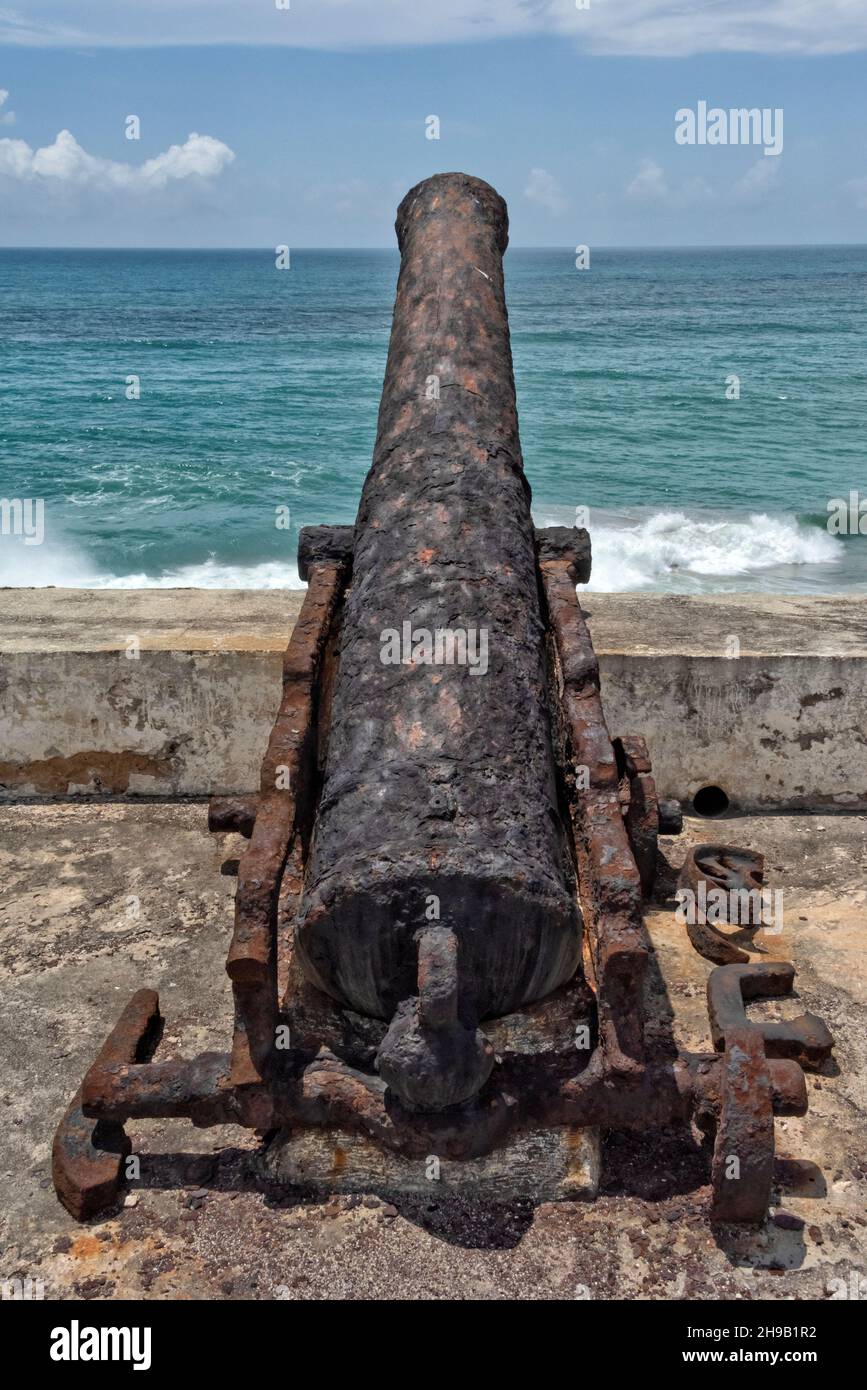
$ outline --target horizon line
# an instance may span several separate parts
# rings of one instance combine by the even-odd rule
[[[843,247],[867,247],[867,241],[709,243],[605,244],[591,245],[591,252],[608,251],[710,251],[832,249]],[[273,255],[273,247],[263,245],[235,246],[120,245],[80,245],[10,244],[0,246],[0,251],[110,251],[125,252],[166,251],[195,253],[232,252]],[[291,254],[310,251],[361,252],[373,251],[400,254],[397,245],[381,246],[360,246],[300,245],[289,249]],[[571,245],[547,244],[509,244],[507,251],[559,251],[572,255],[576,252]]]

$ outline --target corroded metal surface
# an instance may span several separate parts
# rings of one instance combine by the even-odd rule
[[[614,740],[615,751],[621,771],[621,803],[627,836],[639,871],[643,895],[647,898],[651,893],[656,879],[658,844],[660,829],[660,810],[647,746],[644,739],[637,735],[627,735]]]
[[[231,1060],[228,1054],[205,1054],[193,1060],[137,1065],[109,1062],[91,1068],[82,1094],[84,1109],[91,1118],[121,1124],[131,1118],[170,1118],[188,1116],[201,1126],[235,1123],[269,1129],[295,1126],[340,1127],[368,1134],[390,1149],[420,1156],[435,1152],[457,1158],[484,1155],[511,1135],[535,1126],[586,1125],[641,1131],[687,1121],[698,1108],[718,1115],[724,1090],[725,1059],[715,1055],[683,1054],[672,1062],[649,1065],[641,1076],[611,1084],[597,1050],[580,1068],[556,1058],[514,1056],[499,1065],[481,1094],[463,1105],[425,1113],[405,1109],[381,1078],[351,1066],[324,1050],[297,1071],[289,1064],[278,1085],[234,1088],[230,1080]],[[792,1062],[767,1062],[768,1093],[774,1115],[803,1114],[807,1104]]]
[[[758,1223],[765,1219],[771,1196],[774,1154],[773,1100],[770,1074],[761,1034],[753,1025],[747,1024],[733,1029],[728,1036],[722,1075],[721,1105],[712,1161],[713,1204],[712,1215],[716,1221]]]
[[[399,208],[396,226],[402,259],[373,463],[362,493],[355,534],[352,589],[347,599],[330,720],[328,758],[297,934],[298,946],[311,978],[340,1001],[387,1020],[416,990],[416,941],[430,897],[460,943],[461,995],[476,1019],[503,1013],[550,991],[574,973],[580,954],[580,931],[566,837],[560,818],[544,679],[544,631],[537,586],[534,535],[519,438],[502,266],[507,239],[506,205],[486,183],[458,174],[436,176],[410,191]],[[477,660],[429,660],[424,639],[442,631],[460,634]],[[398,633],[403,647],[398,665],[383,663],[383,634]]]
[[[673,799],[663,799],[658,802],[659,818],[659,833],[665,835],[680,835],[683,830],[683,814],[680,802]]]
[[[82,1107],[84,1085],[73,1098],[55,1133],[52,1151],[52,1177],[59,1200],[76,1219],[85,1220],[115,1202],[122,1181],[123,1161],[132,1149],[121,1123],[87,1118]],[[155,991],[144,989],[133,995],[98,1055],[93,1067],[142,1062],[150,1055],[158,1040],[162,1023]]]
[[[218,796],[211,799],[208,810],[208,830],[214,833],[223,832],[232,832],[239,833],[247,839],[251,838],[258,808],[258,794],[249,794],[238,796]]]
[[[640,1072],[644,1060],[643,985],[648,949],[643,923],[641,878],[629,841],[621,807],[619,765],[602,709],[598,663],[575,589],[576,561],[563,554],[540,559],[539,564],[555,655],[557,692],[566,736],[567,773],[572,791],[570,802],[581,893],[597,985],[601,1032],[607,1066],[612,1072],[627,1075]]]
[[[678,879],[678,895],[688,895],[686,929],[691,943],[700,954],[717,965],[749,963],[749,955],[717,928],[708,918],[706,903],[710,902],[715,920],[736,925],[746,932],[755,932],[762,924],[762,895],[764,879],[764,860],[762,855],[748,849],[718,844],[700,844],[688,851]]]
[[[803,1089],[803,1112],[807,1109],[803,1067],[816,1068],[829,1056],[834,1041],[823,1022],[812,1014],[787,1023],[761,1023],[748,1021],[744,1001],[790,995],[796,972],[787,962],[764,962],[752,965],[727,964],[712,971],[707,982],[708,1009],[715,1048],[724,1053],[712,1169],[714,1197],[712,1215],[718,1221],[760,1222],[764,1219],[770,1198],[773,1170],[774,1142],[773,1122],[775,1086],[786,1090],[796,1105]]]
[[[283,695],[263,764],[250,845],[240,861],[235,902],[235,925],[226,965],[235,997],[235,1033],[232,1076],[235,1084],[252,1084],[266,1075],[273,1056],[278,1019],[277,996],[277,910],[282,875],[293,848],[300,854],[300,843],[310,835],[315,791],[317,677],[342,587],[342,565],[325,563],[312,566],[306,598],[284,657]]]
[[[748,965],[730,965],[719,967],[710,973],[707,987],[708,1009],[714,1046],[719,1051],[724,1049],[728,1035],[747,1021],[745,1001],[789,996],[793,990],[796,970],[790,962],[759,962]],[[780,1022],[763,1022],[755,1024],[763,1036],[765,1051],[769,1057],[791,1059],[809,1071],[818,1069],[830,1055],[834,1045],[833,1037],[821,1017],[811,1013],[804,1013],[796,1018]]]
[[[418,994],[400,1005],[378,1052],[378,1069],[382,1078],[407,1108],[418,1110],[440,1110],[463,1102],[480,1091],[491,1072],[494,1062],[493,1047],[476,1024],[473,1015],[462,1017],[463,1005],[459,967],[459,941],[452,928],[431,924],[420,933],[418,944]]]
[[[550,562],[564,566],[573,584],[586,583],[590,578],[592,558],[590,534],[583,528],[559,526],[535,529],[537,557],[540,563]]]
[[[312,567],[318,564],[337,564],[346,575],[351,568],[354,545],[354,528],[350,526],[335,526],[319,525],[302,527],[299,534],[298,557],[299,576],[305,583],[309,580]]]

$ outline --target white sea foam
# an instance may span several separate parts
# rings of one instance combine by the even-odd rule
[[[837,565],[843,558],[844,544],[819,527],[806,525],[791,515],[754,514],[722,517],[692,516],[680,511],[655,513],[640,519],[604,517],[591,509],[592,575],[588,590],[608,592],[648,589],[711,591],[738,587],[737,582],[761,579],[761,572],[786,567]],[[557,508],[540,518],[538,524],[574,524],[574,514]]]
[[[93,564],[73,548],[46,539],[42,544],[29,546],[19,536],[3,536],[0,540],[0,586],[19,587],[61,586],[66,587],[87,587],[94,577]]]
[[[155,578],[142,573],[107,577],[94,581],[86,587],[119,588],[179,588],[184,587],[238,589],[302,589],[306,587],[300,579],[296,565],[270,562],[247,566],[219,563],[212,557],[205,562],[168,571]]]
[[[167,570],[158,575],[136,572],[120,574],[100,573],[86,556],[71,546],[46,542],[39,546],[26,546],[17,537],[3,537],[0,546],[0,587],[49,586],[87,588],[169,588],[270,589],[274,588],[303,589],[296,563],[264,562],[252,565],[224,564],[211,557],[204,562]]]
[[[753,514],[737,516],[690,515],[681,511],[659,512],[641,517],[590,510],[590,524],[593,552],[593,574],[588,589],[596,591],[663,590],[689,592],[761,587],[822,588],[829,579],[826,567],[836,567],[844,557],[844,543],[817,526],[809,526],[790,515]],[[47,541],[41,546],[25,546],[20,539],[4,537],[0,550],[0,585],[100,588],[176,588],[303,589],[295,562],[265,561],[250,565],[224,563],[211,556],[204,562],[171,568],[157,575],[140,572],[110,574],[97,572],[87,557],[70,546]],[[554,506],[536,514],[537,525],[574,524],[573,510]]]

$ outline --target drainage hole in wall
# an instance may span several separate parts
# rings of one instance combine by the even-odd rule
[[[703,787],[696,792],[693,798],[693,809],[698,816],[710,818],[722,815],[729,808],[729,798],[723,789],[715,785],[709,785]]]

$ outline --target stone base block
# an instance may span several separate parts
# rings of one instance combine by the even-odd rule
[[[366,1137],[337,1130],[310,1130],[280,1133],[269,1143],[264,1162],[270,1178],[278,1183],[331,1193],[363,1193],[381,1196],[449,1194],[482,1201],[507,1203],[519,1199],[546,1201],[593,1199],[598,1192],[601,1143],[598,1128],[561,1127],[518,1134],[508,1144],[483,1157],[458,1161],[432,1155],[413,1159],[382,1148]]]

